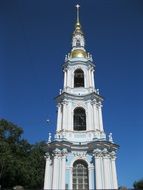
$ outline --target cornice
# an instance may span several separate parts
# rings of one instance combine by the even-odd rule
[[[59,95],[55,98],[57,102],[57,103],[61,102],[65,100],[70,100],[68,99],[73,100],[79,100],[77,101],[81,100],[82,102],[82,100],[86,101],[91,100],[91,101],[96,100],[96,102],[101,102],[103,101],[103,97],[98,94],[95,92],[90,93],[85,95],[80,95],[72,94],[65,92],[63,92],[63,93]]]
[[[105,150],[109,152],[116,151],[119,147],[120,146],[114,143],[112,143],[108,141],[91,141],[93,142],[89,142],[88,145],[90,151],[92,151],[96,149],[102,150],[105,154]]]
[[[64,62],[66,63],[63,64],[63,69],[67,68],[69,66],[81,65],[90,66],[93,68],[95,68],[95,64],[92,64],[94,63],[89,60],[86,61],[84,60],[85,61],[81,60],[72,61],[68,60]]]
[[[112,143],[108,141],[94,141],[87,143],[83,143],[77,142],[79,143],[74,143],[67,141],[59,141],[55,140],[50,143],[49,142],[45,148],[47,152],[55,154],[58,153],[63,154],[67,154],[68,152],[77,151],[87,152],[89,154],[93,154],[97,152],[101,153],[101,151],[103,155],[107,153],[113,158],[115,158],[116,152],[119,147],[119,145]],[[47,155],[49,155],[48,153]],[[59,151],[56,151],[57,150]]]

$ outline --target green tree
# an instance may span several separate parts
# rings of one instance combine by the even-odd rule
[[[120,190],[127,190],[127,187],[123,186],[121,186],[117,189]]]
[[[1,119],[0,122],[0,184],[5,188],[12,188],[13,186],[20,185],[24,186],[28,188],[34,188],[34,189],[43,187],[44,170],[45,164],[44,154],[44,149],[45,143],[43,142],[37,143],[33,145],[32,145],[26,140],[21,137],[23,133],[23,129],[8,121],[4,119]]]
[[[133,185],[135,189],[143,189],[143,179],[142,179],[138,181],[135,181]]]
[[[16,162],[15,151],[20,141],[21,136],[23,132],[23,130],[12,123],[4,119],[1,119],[0,122],[0,182],[2,186],[10,186],[14,184],[14,175],[16,175],[14,163]]]
[[[35,143],[37,144],[33,145],[31,150],[28,163],[30,164],[29,172],[30,176],[30,184],[29,188],[39,188],[39,189],[43,187],[44,179],[45,160],[44,156],[45,154],[44,150],[45,144],[45,142],[41,142],[39,143]]]

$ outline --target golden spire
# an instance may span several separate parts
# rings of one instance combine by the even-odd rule
[[[82,34],[81,27],[79,19],[79,11],[80,5],[77,4],[76,7],[77,11],[77,15],[75,28],[75,32],[78,32]]]
[[[81,27],[79,16],[79,11],[80,5],[77,4],[76,7],[76,20],[75,29],[73,33],[72,43],[72,47],[71,54],[70,53],[71,58],[86,58],[87,56],[86,50],[84,49],[85,43],[84,37]]]
[[[76,6],[77,10],[77,23],[79,23],[79,11],[80,5],[77,4]]]

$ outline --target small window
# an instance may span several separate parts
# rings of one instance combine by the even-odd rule
[[[74,111],[74,129],[75,131],[79,131],[86,130],[86,117],[85,110],[82,108],[76,108]]]
[[[76,46],[79,47],[80,47],[80,40],[77,40],[76,42]]]
[[[81,69],[77,69],[74,73],[74,87],[84,87],[84,73]]]

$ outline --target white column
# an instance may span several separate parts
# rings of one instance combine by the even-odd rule
[[[112,176],[113,180],[112,178],[113,182],[113,189],[118,189],[117,175],[116,170],[116,166],[115,162],[116,158],[114,155],[111,159],[111,164],[112,172]]]
[[[92,70],[90,68],[90,87],[92,87]]]
[[[90,108],[91,112],[90,110],[91,116],[91,125],[90,130],[94,130],[94,113],[93,106],[93,102],[91,100],[90,104]]]
[[[96,150],[94,151],[95,155],[95,186],[96,184],[95,189],[101,189],[99,190],[103,189],[103,187],[102,182],[103,184],[102,177],[102,172],[101,165],[101,161],[100,156],[101,158],[100,151],[101,150]]]
[[[69,189],[73,189],[73,185],[72,187],[73,181],[72,182],[73,178],[73,173],[72,172],[73,168],[71,166],[69,169],[70,177],[69,181],[70,179]]]
[[[64,88],[66,88],[67,84],[67,70],[65,68],[64,73]]]
[[[58,104],[57,108],[58,106],[58,110],[57,123],[57,131],[60,131],[61,129],[61,121],[62,117],[61,112],[61,104]]]
[[[92,120],[91,113],[92,109],[91,111],[91,105],[89,101],[87,105],[88,107],[88,111],[86,112],[87,116],[86,119],[87,117],[87,122],[88,122],[86,126],[87,126],[87,129],[85,130],[91,130],[92,125],[91,120]]]
[[[63,124],[62,128],[64,131],[67,127],[67,108],[66,110],[67,107],[66,102],[63,102],[63,119],[62,117],[63,121],[62,124]]]
[[[109,164],[110,164],[109,156],[107,150],[104,151],[103,149],[104,153],[103,159],[104,171],[104,189],[111,189],[112,188],[111,185],[111,176],[112,174],[111,173]]]
[[[72,129],[72,104],[73,103],[69,102],[68,107],[68,116],[67,129],[71,131]]]
[[[88,76],[89,83],[89,87],[91,87],[92,86],[91,81],[91,69],[89,69]]]
[[[88,70],[85,70],[84,75],[84,82],[85,88],[88,88],[88,82],[87,84],[88,78]]]
[[[54,190],[58,189],[58,185],[59,173],[59,165],[58,154],[58,150],[57,149],[53,152],[55,152],[53,166],[53,178],[52,189],[56,189]]]
[[[67,68],[67,87],[71,87],[71,74],[69,68]]]
[[[91,190],[95,189],[94,182],[94,167],[89,167],[88,171],[89,175],[89,190]]]
[[[73,76],[71,68],[70,70],[68,70],[69,83],[69,87],[72,88],[72,84]]]
[[[72,69],[71,73],[72,71],[71,76],[71,88],[74,88],[74,73]]]
[[[61,173],[62,175],[62,169],[63,171],[62,166],[62,157],[61,153],[58,157],[58,172],[57,170],[58,176],[58,189],[62,189],[61,187],[62,185],[61,183],[62,177]]]
[[[74,129],[74,110],[72,108],[71,115],[71,131],[75,130]]]
[[[91,71],[92,81],[92,87],[95,88],[94,79],[94,72],[93,74],[94,70]]]
[[[52,181],[52,172],[51,161],[50,156],[48,153],[46,156],[46,164],[45,171],[44,186],[44,190],[51,189]]]
[[[103,131],[103,124],[102,111],[102,105],[103,104],[99,103],[99,109],[98,107],[99,115],[99,119],[100,131]]]
[[[65,149],[64,148],[62,152],[63,156],[62,154],[62,158],[61,162],[62,160],[61,167],[62,171],[61,169],[62,172],[61,173],[61,189],[64,190],[65,190],[65,185],[66,181],[65,183],[66,173],[66,156],[67,150]]]
[[[96,106],[96,101],[94,101],[93,106],[94,122],[94,129],[97,130],[99,129],[99,125],[98,118],[99,120]]]

